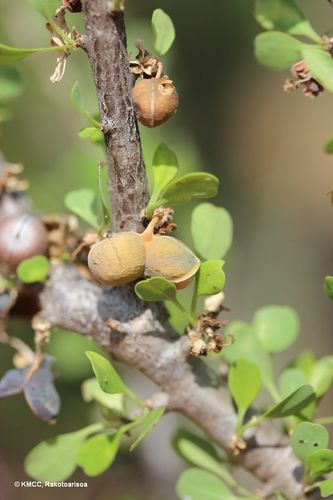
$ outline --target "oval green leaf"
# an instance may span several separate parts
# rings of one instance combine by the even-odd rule
[[[96,194],[93,190],[84,188],[82,189],[71,191],[66,194],[64,202],[67,209],[74,213],[81,218],[96,230],[98,231],[100,226],[98,218],[98,199]]]
[[[100,128],[91,126],[92,127],[87,127],[80,130],[78,134],[80,138],[89,140],[94,144],[103,146],[105,145],[104,136]]]
[[[321,475],[329,473],[333,471],[333,451],[329,449],[322,449],[312,453],[309,457],[308,464],[309,466],[310,476],[314,479]]]
[[[256,312],[252,323],[255,334],[263,347],[266,351],[272,353],[279,352],[286,349],[294,343],[299,334],[299,320],[298,316],[294,310],[287,306],[267,306],[260,309]]]
[[[39,53],[58,52],[59,48],[54,46],[50,47],[42,48],[23,48],[11,47],[0,43],[0,64],[5,64],[14,63],[25,58],[26,57],[35,53]],[[65,48],[71,48],[74,42],[70,44],[63,47]]]
[[[16,272],[18,277],[23,283],[27,283],[44,282],[46,279],[49,272],[49,262],[46,257],[41,255],[37,255],[21,262],[18,266]]]
[[[91,351],[86,351],[86,355],[91,363],[92,367],[100,387],[103,391],[109,394],[124,394],[131,398],[134,402],[140,406],[142,406],[142,403],[132,391],[127,387],[109,361],[103,356],[95,352]]]
[[[314,363],[311,375],[309,378],[309,382],[314,389],[316,393],[317,397],[323,396],[329,389],[332,383],[333,377],[333,356],[325,356]]]
[[[49,20],[53,18],[51,17],[54,17],[56,11],[60,6],[62,1],[58,0],[29,0],[29,2],[33,9],[40,14],[46,19]]]
[[[322,449],[327,448],[329,440],[329,434],[325,427],[321,425],[308,422],[303,422],[296,427],[291,437],[291,446],[296,456],[306,465],[310,456],[316,451]]]
[[[309,385],[303,385],[296,390],[291,394],[265,412],[265,418],[283,418],[292,415],[296,415],[304,408],[308,406],[311,402],[315,400],[315,394],[312,387]]]
[[[176,294],[177,290],[175,285],[170,281],[164,278],[160,277],[154,277],[141,281],[135,285],[135,292],[138,297],[145,301],[163,301],[165,300],[173,302],[176,300]]]
[[[130,447],[130,451],[133,451],[144,438],[148,433],[157,423],[162,416],[163,416],[165,409],[164,407],[160,407],[153,410],[146,414],[142,423],[142,430],[141,430],[139,435],[135,441]]]
[[[77,462],[77,458],[79,450],[86,438],[90,435],[101,430],[103,424],[97,423],[75,432],[61,435],[49,439],[38,444],[27,456],[25,460],[24,467],[27,474],[36,480],[45,481],[63,481],[72,475],[76,468]]]
[[[210,198],[216,196],[218,190],[219,180],[218,178],[211,174],[203,172],[197,172],[195,173],[187,174],[175,181],[170,183],[161,195],[162,199],[160,204],[166,204],[172,206],[180,205],[188,202],[194,199],[201,199]]]
[[[321,481],[318,484],[319,489],[320,487],[320,492],[322,497],[325,498],[330,497],[328,496],[333,495],[333,479],[328,479]]]
[[[177,482],[176,489],[178,496],[181,500],[189,499],[194,500],[236,500],[237,497],[234,496],[224,482],[215,475],[198,468],[189,468],[182,473]]]
[[[261,388],[261,384],[260,373],[255,363],[244,359],[238,359],[231,366],[229,373],[228,381],[230,392],[237,406],[239,414],[243,417],[246,411],[256,398]]]
[[[333,300],[333,276],[326,276],[325,278],[324,287],[324,291],[326,295],[329,299]],[[333,150],[332,151],[333,153]]]
[[[333,60],[327,51],[312,47],[302,49],[302,57],[307,68],[312,76],[329,91],[333,93]]]
[[[255,41],[255,54],[259,63],[270,69],[278,71],[289,69],[291,66],[302,58],[301,51],[305,44],[287,34],[279,32],[268,32],[266,33],[262,33],[256,36]]]
[[[281,397],[285,398],[296,390],[300,387],[307,384],[309,382],[307,377],[303,371],[299,369],[295,368],[288,368],[281,373],[278,384]]]
[[[275,397],[279,397],[274,386],[273,375],[273,368],[271,358],[258,341],[251,327],[247,323],[239,321],[231,321],[227,326],[225,330],[226,338],[230,336],[234,339],[234,343],[226,349],[222,349],[222,357],[230,364],[231,364],[239,359],[245,359],[254,362],[258,368],[260,373],[262,383],[270,392]]]
[[[295,0],[256,0],[255,5],[255,17],[257,21],[264,29],[281,31],[296,35],[302,35],[320,43],[321,39],[319,35],[314,31],[309,21],[305,19],[304,15]]]
[[[221,207],[218,207],[210,203],[201,203],[192,211],[191,230],[195,248],[204,259],[216,259],[224,257],[231,245],[233,236],[233,226],[232,219],[228,211]]]
[[[93,437],[89,439],[80,447],[77,459],[77,463],[83,470],[87,476],[96,476],[102,473],[111,466],[118,452],[121,443],[122,433],[120,429],[119,431],[112,434],[106,435],[104,434]]]
[[[176,154],[165,144],[161,143],[157,148],[154,154],[153,161],[153,174],[154,186],[153,190],[148,206],[147,216],[151,216],[152,214],[149,207],[155,205],[159,198],[162,191],[167,187],[177,174],[178,170],[178,162]]]
[[[184,429],[180,429],[175,436],[172,441],[173,446],[178,455],[188,463],[204,469],[217,475],[230,486],[234,485],[235,481],[227,470],[223,466],[219,457],[218,456],[214,447],[210,442]]]
[[[196,294],[197,296],[206,295],[214,295],[218,293],[223,290],[225,283],[225,274],[222,269],[225,262],[223,260],[213,259],[202,263],[199,269],[197,279],[197,285]]]
[[[167,53],[171,47],[174,41],[175,37],[175,29],[172,20],[169,15],[165,13],[162,9],[155,9],[152,16],[153,43],[155,51],[160,55],[163,55]]]
[[[103,407],[109,409],[115,416],[125,417],[126,415],[124,403],[124,395],[119,393],[115,394],[110,394],[105,392],[101,389],[99,384],[95,377],[84,381],[81,387],[82,396],[84,401],[88,402],[95,401]]]
[[[330,137],[326,142],[324,146],[324,151],[328,154],[333,154],[333,137]],[[332,280],[333,282],[333,278],[331,277],[327,277],[328,278],[332,278]],[[326,283],[326,278],[325,279],[325,285]],[[332,295],[333,297],[333,293],[332,291]],[[326,289],[325,292],[326,294]],[[329,298],[331,298],[330,296]]]

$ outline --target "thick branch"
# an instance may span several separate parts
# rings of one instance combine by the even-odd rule
[[[73,267],[59,267],[55,268],[41,297],[44,315],[52,325],[85,334],[93,338],[118,360],[129,366],[137,369],[161,387],[166,396],[168,410],[177,411],[188,417],[211,436],[227,453],[231,455],[230,446],[235,427],[235,416],[227,390],[222,388],[217,390],[205,385],[197,379],[187,361],[190,349],[188,337],[176,337],[168,328],[165,315],[160,312],[157,305],[153,304],[148,308],[134,296],[130,288],[124,287],[101,287],[81,277]],[[248,449],[238,457],[239,462],[248,470],[254,473],[257,478],[265,483],[269,492],[277,487],[292,499],[302,498],[302,486],[293,475],[298,463],[289,446],[285,444],[285,439],[271,425],[259,428],[248,434]],[[106,322],[111,318],[115,329],[111,330]]]
[[[90,61],[101,115],[105,140],[109,173],[109,188],[111,199],[114,230],[140,230],[140,212],[147,204],[147,190],[145,168],[136,118],[131,96],[131,90],[133,86],[133,78],[129,69],[123,12],[113,12],[111,0],[82,0],[86,24],[86,33],[82,41],[83,46],[87,53]]]

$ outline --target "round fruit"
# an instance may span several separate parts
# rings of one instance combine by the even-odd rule
[[[145,259],[145,248],[143,242],[138,234],[134,232],[124,232],[114,234],[92,246],[88,256],[88,266],[91,273],[96,280],[102,284],[115,285],[121,285],[132,282],[144,275]]]
[[[7,217],[0,218],[0,261],[3,261],[10,269],[15,270],[19,263],[26,259],[39,254],[45,254],[47,249],[47,234],[46,230],[40,221],[36,218],[30,215],[16,215]]]
[[[177,110],[179,101],[175,86],[174,86],[172,81],[165,77],[156,79],[154,78],[141,80],[132,90],[132,96],[138,119],[142,124],[150,128],[155,127],[167,121]]]

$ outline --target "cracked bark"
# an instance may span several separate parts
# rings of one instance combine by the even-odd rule
[[[163,308],[155,304],[144,304],[136,298],[130,286],[116,288],[99,286],[81,277],[73,266],[55,266],[41,297],[43,315],[52,325],[78,332],[93,338],[103,346],[112,356],[126,365],[137,369],[160,387],[169,411],[178,411],[194,422],[232,457],[229,446],[234,432],[236,418],[227,389],[221,387],[216,389],[203,383],[196,375],[188,362],[190,346],[187,337],[180,338],[171,331]],[[114,230],[140,230],[140,211],[146,205],[147,193],[145,170],[137,124],[130,93],[133,83],[128,64],[124,16],[123,12],[112,12],[112,2],[108,0],[82,0],[83,9],[86,23],[86,33],[81,39],[81,44],[89,58],[95,83],[104,132],[109,173],[109,188],[112,201]],[[237,461],[264,483],[263,494],[267,496],[276,488],[291,500],[303,498],[302,487],[295,474],[299,465],[283,435],[272,426],[263,425],[247,432],[248,448],[237,457]],[[111,318],[112,329],[105,323]]]

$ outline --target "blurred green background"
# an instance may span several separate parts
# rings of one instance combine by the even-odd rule
[[[166,71],[176,84],[180,99],[180,106],[175,118],[155,130],[141,129],[146,162],[149,168],[155,148],[162,140],[177,152],[182,172],[193,170],[207,170],[221,177],[220,197],[213,201],[228,209],[233,216],[235,232],[233,245],[226,258],[226,304],[232,309],[225,319],[250,320],[256,309],[267,304],[286,304],[295,308],[301,318],[302,335],[296,346],[277,359],[277,370],[290,362],[295,354],[305,348],[313,349],[317,356],[328,354],[332,345],[332,305],[322,292],[324,274],[332,274],[332,246],[333,208],[327,195],[333,186],[333,161],[321,151],[323,143],[333,131],[332,96],[326,93],[315,100],[304,98],[301,93],[284,94],[281,87],[288,74],[273,74],[259,67],[253,57],[253,38],[258,29],[253,19],[253,1],[247,0],[166,1],[127,0],[127,22],[130,53],[137,54],[133,41],[140,36],[151,49],[150,17],[155,7],[161,7],[174,19],[177,35],[175,44],[164,61]],[[77,137],[85,122],[71,107],[69,96],[73,82],[79,80],[88,108],[93,112],[98,110],[87,57],[79,51],[69,58],[66,74],[61,84],[53,85],[48,81],[55,68],[55,56],[49,55],[33,56],[18,65],[24,82],[24,94],[11,105],[14,117],[0,128],[0,149],[8,161],[24,163],[36,210],[42,212],[64,211],[63,198],[67,190],[97,186],[97,161],[103,159],[103,150]],[[53,337],[50,348],[57,358],[57,386],[62,398],[62,410],[56,426],[51,427],[34,417],[21,396],[0,400],[0,499],[45,498],[45,490],[13,490],[12,481],[26,479],[21,463],[27,452],[41,440],[52,435],[72,431],[89,423],[96,415],[92,405],[83,402],[80,393],[81,382],[92,374],[83,353],[92,343],[73,334],[57,332]],[[121,453],[111,469],[98,478],[88,478],[88,489],[47,490],[48,497],[125,500],[160,500],[176,498],[174,484],[182,465],[170,449],[169,438],[180,423],[179,417],[169,414],[133,454]],[[30,9],[27,0],[0,1],[0,41],[14,46],[29,47],[47,46],[49,42],[42,18]],[[318,31],[323,33],[333,28],[333,9],[324,1],[305,0],[300,3]],[[136,373],[122,369],[125,379],[143,396],[149,396],[156,389]],[[190,245],[189,224],[192,206],[176,211],[179,236]],[[11,366],[12,349],[0,347],[0,376]],[[19,323],[11,324],[11,331],[31,343],[31,331]],[[323,415],[333,411],[329,395],[320,407]],[[80,15],[72,15],[69,22],[81,29]],[[74,478],[83,479],[79,472]]]

